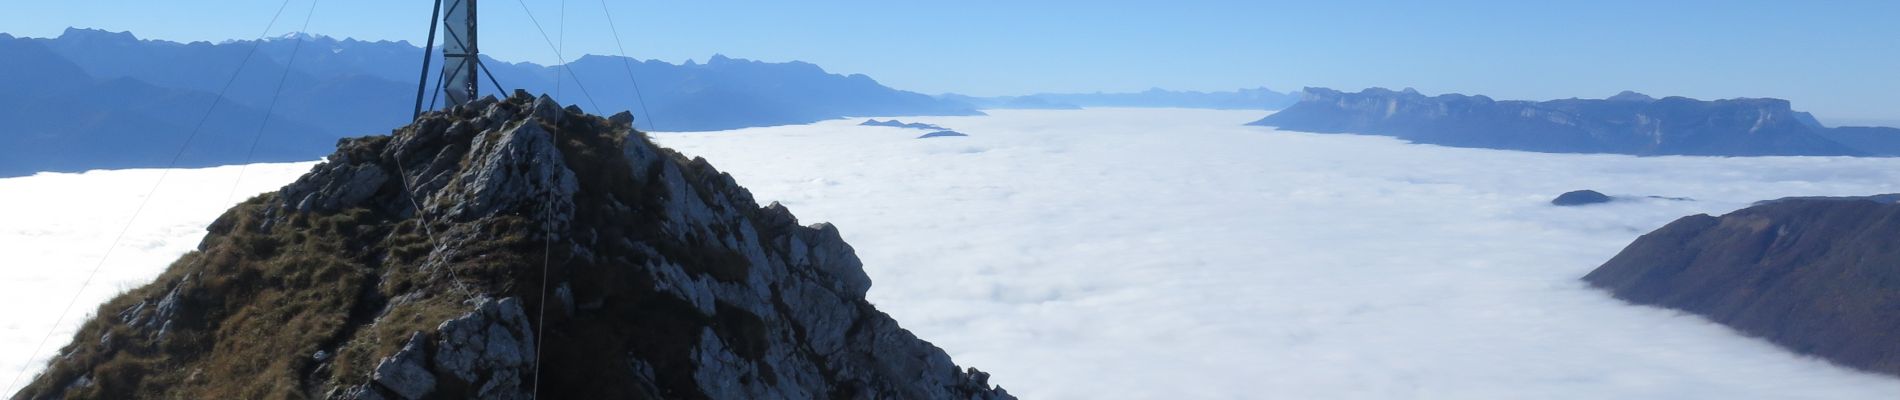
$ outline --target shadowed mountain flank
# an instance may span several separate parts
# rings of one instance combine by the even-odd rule
[[[1688,311],[1800,353],[1817,356],[1843,365],[1891,375],[1900,375],[1900,290],[1900,204],[1893,203],[1891,195],[1865,198],[1795,198],[1767,202],[1718,217],[1703,215],[1685,217],[1644,236],[1582,279],[1624,301]]]

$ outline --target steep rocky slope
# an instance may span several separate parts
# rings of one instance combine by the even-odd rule
[[[1844,365],[1900,376],[1900,309],[1900,205],[1877,198],[1797,198],[1768,202],[1718,217],[1700,215],[1685,217],[1640,238],[1612,259],[1582,279],[1632,303],[1671,308],[1697,314],[1800,353],[1818,356]]]
[[[972,399],[1011,398],[979,371],[959,369],[943,351],[909,333],[863,298],[871,282],[851,249],[831,225],[801,226],[784,206],[758,206],[747,191],[702,159],[686,159],[632,131],[629,114],[601,119],[520,92],[506,100],[489,99],[429,115],[388,135],[343,140],[328,160],[282,190],[247,200],[216,220],[198,250],[179,259],[158,280],[108,301],[16,399],[89,398],[305,398],[360,399],[525,398],[537,393],[544,398],[947,398]]]
[[[1453,94],[1426,96],[1413,90],[1393,91],[1375,87],[1351,94],[1324,88],[1306,88],[1300,102],[1252,124],[1289,130],[1322,133],[1354,133],[1391,136],[1415,142],[1450,146],[1566,153],[1609,153],[1643,155],[1711,155],[1715,156],[1836,155],[1874,156],[1900,154],[1900,128],[1826,128],[1808,113],[1794,111],[1787,100],[1767,98],[1745,98],[1705,101],[1681,97],[1654,98],[1628,91],[1606,99],[1569,99],[1538,102],[1494,100],[1488,97]]]

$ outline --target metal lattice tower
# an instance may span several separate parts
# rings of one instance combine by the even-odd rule
[[[435,0],[430,22],[428,38],[425,45],[422,69],[418,85],[413,117],[419,117],[423,110],[433,53],[433,47],[436,43],[437,28],[441,27],[444,33],[443,42],[443,66],[440,72],[441,93],[448,94],[448,105],[459,105],[473,100],[480,93],[477,79],[478,69],[485,72],[479,58],[477,39],[477,19],[476,0]],[[432,99],[429,107],[435,107]],[[497,82],[496,90],[501,90]],[[444,10],[445,1],[448,7]],[[491,73],[489,79],[494,79]]]
[[[480,63],[477,42],[477,17],[476,0],[446,0],[446,7],[441,23],[444,28],[443,49],[444,64],[442,74],[444,81],[444,90],[450,105],[458,105],[473,100],[479,93],[477,76]]]

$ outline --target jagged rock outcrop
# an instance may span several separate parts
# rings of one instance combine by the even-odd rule
[[[1900,376],[1900,204],[1868,198],[1801,198],[1767,202],[1718,217],[1700,215],[1685,217],[1642,237],[1582,279],[1630,303],[1677,309],[1698,315],[1803,354],[1814,355],[1846,366]]]
[[[631,128],[630,114],[599,118],[520,92],[507,99],[488,99],[426,115],[391,135],[344,140],[329,159],[284,189],[248,200],[213,222],[198,250],[179,259],[157,281],[110,300],[16,399],[97,398],[316,398],[339,399],[544,398],[708,398],[1011,399],[979,370],[958,368],[944,351],[912,335],[864,299],[871,282],[852,250],[831,224],[803,226],[781,205],[758,206],[744,188],[706,162],[656,146]]]
[[[1900,154],[1900,128],[1826,128],[1808,113],[1794,111],[1786,99],[1746,98],[1704,101],[1681,97],[1653,98],[1636,92],[1624,92],[1607,99],[1569,99],[1538,102],[1494,100],[1488,97],[1453,94],[1426,96],[1413,90],[1393,91],[1375,87],[1351,94],[1324,88],[1306,88],[1300,102],[1251,124],[1288,130],[1321,133],[1352,133],[1390,136],[1414,142],[1449,146],[1565,153],[1608,153],[1642,155],[1762,156],[1779,155],[1830,155],[1875,156]]]

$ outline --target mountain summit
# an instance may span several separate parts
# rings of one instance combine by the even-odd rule
[[[389,135],[343,140],[337,151],[294,183],[236,206],[214,222],[197,250],[182,257],[157,279],[105,303],[17,399],[94,398],[307,398],[352,399],[528,398],[805,398],[1000,399],[1012,397],[987,383],[988,374],[958,368],[944,351],[914,336],[864,299],[871,282],[835,227],[825,224],[803,226],[781,205],[758,206],[745,188],[707,163],[657,146],[631,127],[631,114],[600,118],[519,91],[508,99],[489,98],[427,115]]]

